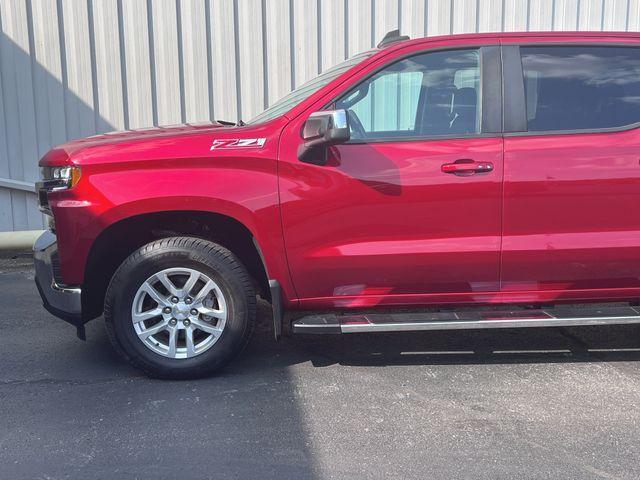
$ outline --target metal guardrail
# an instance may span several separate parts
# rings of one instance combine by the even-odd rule
[[[0,187],[14,190],[25,191],[35,193],[35,184],[32,182],[3,178],[0,177]]]

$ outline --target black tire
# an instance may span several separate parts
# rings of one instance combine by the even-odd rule
[[[108,336],[115,349],[130,363],[150,376],[158,378],[185,379],[202,377],[210,375],[223,367],[245,348],[253,331],[256,313],[256,295],[250,278],[245,268],[231,251],[217,244],[202,239],[189,237],[173,237],[154,241],[142,247],[129,256],[116,271],[106,292],[104,313]],[[166,357],[151,350],[138,338],[133,325],[131,309],[137,289],[152,275],[166,268],[186,267],[200,271],[216,282],[222,291],[227,302],[228,316],[224,329],[219,339],[207,350],[191,358],[178,359]]]

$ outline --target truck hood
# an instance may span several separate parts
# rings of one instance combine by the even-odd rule
[[[56,148],[64,150],[70,156],[80,151],[88,148],[140,141],[152,140],[156,140],[168,137],[172,137],[195,134],[206,133],[221,128],[229,129],[233,128],[216,122],[211,124],[210,122],[198,124],[183,124],[159,127],[137,129],[131,130],[110,132],[71,141]]]
[[[107,133],[71,141],[49,151],[40,161],[40,166],[54,166],[67,164],[86,165],[98,163],[114,163],[125,160],[132,161],[178,158],[192,158],[210,154],[214,142],[226,142],[232,140],[259,140],[264,141],[274,133],[274,129],[263,125],[229,126],[217,123],[187,124]],[[235,152],[241,155],[242,149]]]

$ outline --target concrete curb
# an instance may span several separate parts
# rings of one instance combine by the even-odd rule
[[[17,254],[31,252],[34,242],[43,232],[42,230],[35,230],[31,231],[5,232],[0,232],[0,257],[8,257]]]

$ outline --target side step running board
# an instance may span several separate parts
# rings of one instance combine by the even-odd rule
[[[343,315],[333,314],[309,315],[293,322],[292,327],[293,333],[304,334],[328,334],[374,332],[469,329],[582,326],[601,325],[640,324],[640,308],[620,305],[608,307],[586,307],[574,308],[558,307],[550,309],[528,310],[479,310],[389,314],[383,313]]]

